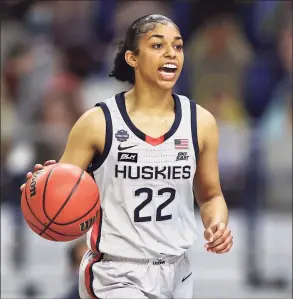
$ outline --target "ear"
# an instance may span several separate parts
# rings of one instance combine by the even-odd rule
[[[128,64],[132,67],[134,68],[138,66],[138,62],[137,58],[133,53],[132,51],[128,50],[125,53],[125,59]]]

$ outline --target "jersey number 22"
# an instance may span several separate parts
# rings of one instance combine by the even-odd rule
[[[134,213],[134,222],[146,222],[151,221],[151,216],[140,216],[140,211],[148,204],[152,201],[153,197],[153,190],[149,188],[140,188],[135,191],[135,196],[139,196],[144,193],[148,194],[147,195],[147,198],[139,205],[135,208]],[[165,188],[159,189],[157,194],[160,196],[166,193],[169,193],[169,198],[159,206],[158,207],[156,213],[156,221],[161,221],[168,220],[172,218],[172,215],[162,215],[162,210],[174,200],[176,192],[176,190],[172,188],[167,187]]]

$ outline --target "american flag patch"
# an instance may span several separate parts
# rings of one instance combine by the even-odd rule
[[[188,139],[176,139],[174,140],[175,148],[176,149],[188,149]]]

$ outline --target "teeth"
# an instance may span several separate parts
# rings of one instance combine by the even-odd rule
[[[171,64],[167,63],[169,64],[165,64],[161,67],[173,68],[171,69],[177,69],[177,66],[173,64]]]

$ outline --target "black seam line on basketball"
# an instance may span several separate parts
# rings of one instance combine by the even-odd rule
[[[26,191],[26,187],[25,189],[25,196],[27,204],[28,207],[30,211],[35,218],[40,224],[44,226],[44,225],[40,219],[36,216],[31,207],[28,201],[27,193]],[[59,235],[66,236],[80,236],[78,235],[64,234],[56,231],[50,228],[48,228],[48,230]]]
[[[43,209],[46,216],[50,221],[48,223],[40,234],[41,235],[45,232],[47,228],[51,225],[61,212],[65,206],[69,201],[71,197],[75,191],[80,182],[82,178],[85,174],[85,173],[82,169],[82,172],[80,176],[70,193],[65,201],[59,209],[53,218],[51,220],[48,216],[46,212],[45,205],[45,196],[48,183],[51,172],[50,173],[47,178],[45,185],[43,196]]]
[[[29,224],[40,231],[42,230],[37,226],[29,221],[27,221]],[[57,240],[52,237],[47,233],[45,233],[43,234],[47,236],[52,240],[57,241]]]
[[[62,205],[53,218],[51,219],[48,215],[45,208],[45,196],[47,187],[49,180],[50,175],[51,177],[51,173],[49,174],[45,183],[45,186],[43,196],[43,209],[46,216],[49,220],[49,222],[45,227],[41,233],[40,236],[43,232],[47,231],[46,230],[52,223],[55,224],[54,221],[58,216],[69,201],[71,197],[74,193],[80,182],[83,177],[84,177],[85,173],[83,170],[80,176],[70,193],[67,198]],[[76,221],[75,219],[74,223]]]
[[[41,231],[41,229],[37,226],[29,221],[27,221],[30,225],[37,229]],[[44,233],[44,235],[48,236],[50,238],[54,241],[58,241],[55,239],[47,233]]]
[[[64,226],[67,225],[72,224],[80,220],[86,216],[93,210],[95,209],[98,203],[98,198],[97,200],[92,208],[83,215],[80,217],[72,221],[65,223],[59,223],[55,221],[52,222],[52,223],[60,226]]]
[[[59,165],[57,163],[56,167],[52,168],[47,177],[45,183],[42,199],[42,207],[45,215],[49,222],[52,220],[48,215],[45,208],[45,195],[47,188],[48,183],[50,178],[52,174],[54,169]]]

